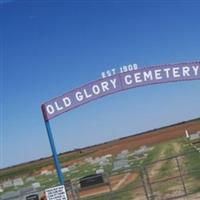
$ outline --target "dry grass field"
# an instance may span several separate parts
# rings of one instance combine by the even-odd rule
[[[101,156],[109,153],[115,155],[124,149],[133,150],[143,145],[151,145],[177,138],[185,135],[185,131],[186,129],[191,133],[195,132],[200,130],[200,119],[194,119],[194,120],[183,122],[165,127],[130,136],[107,142],[103,144],[95,145],[93,146],[75,150],[71,152],[68,152],[60,154],[59,157],[60,160],[63,165],[69,165],[75,163],[80,160],[84,157],[89,155],[96,156]],[[25,173],[30,174],[34,173],[36,175],[40,170],[44,168],[49,169],[54,169],[52,157],[47,158],[41,158],[41,159],[11,167],[0,170],[0,179],[7,178],[23,174]]]
[[[63,168],[70,168],[70,172],[64,173],[65,180],[71,180],[78,193],[79,198],[86,200],[102,200],[113,199],[118,200],[139,199],[137,200],[147,199],[148,195],[153,195],[157,199],[166,199],[178,196],[183,199],[187,196],[190,200],[200,198],[200,186],[199,182],[200,178],[200,155],[197,148],[199,148],[199,140],[190,140],[185,137],[186,128],[190,134],[194,133],[200,130],[200,119],[196,119],[184,122],[126,137],[100,144],[60,154],[59,157]],[[34,161],[3,169],[0,170],[0,184],[7,180],[12,180],[19,177],[25,181],[24,185],[18,188],[12,187],[5,190],[3,194],[21,191],[26,188],[30,188],[32,183],[36,182],[41,184],[37,191],[39,192],[45,189],[59,184],[54,168],[52,158],[44,158],[39,160]],[[79,184],[80,178],[96,173],[96,169],[104,169],[106,180],[105,184],[82,190]],[[88,162],[87,159],[95,161],[95,159],[101,159],[106,155],[111,155],[110,159],[106,159],[108,163],[102,167],[99,160],[97,163]],[[115,165],[118,161],[122,163],[127,163],[128,167],[115,171]],[[144,147],[146,148],[146,152],[141,156],[134,154]],[[35,177],[34,182],[27,184],[25,180],[30,177]],[[48,175],[42,175],[41,173],[44,169],[52,173]],[[184,188],[180,178],[184,178],[186,190]],[[125,153],[125,157],[120,161],[119,155]],[[70,200],[75,200],[70,194]],[[179,164],[182,169],[177,169]],[[23,197],[21,195],[17,200]],[[188,195],[192,195],[190,199]]]

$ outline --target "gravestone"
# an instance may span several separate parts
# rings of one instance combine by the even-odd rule
[[[39,198],[38,194],[32,194],[34,195],[30,195],[26,197],[26,200],[39,200]]]
[[[81,188],[85,188],[99,184],[104,183],[103,175],[101,174],[91,174],[93,175],[86,176],[80,179],[80,186]]]

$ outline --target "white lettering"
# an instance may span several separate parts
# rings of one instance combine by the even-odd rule
[[[51,105],[47,105],[46,108],[47,111],[50,115],[54,113],[55,111],[54,107]]]
[[[115,75],[116,73],[116,69],[114,67],[112,70],[112,74]]]
[[[126,84],[128,85],[132,84],[133,80],[132,82],[132,78],[131,75],[126,75],[124,78]]]
[[[176,78],[180,77],[179,71],[179,67],[174,67],[173,70],[173,76]]]
[[[80,92],[76,92],[75,97],[76,95],[76,99],[79,101],[82,101],[84,97],[83,96],[81,92],[79,91]]]
[[[187,67],[183,67],[183,76],[190,76],[189,72],[190,70],[190,68],[186,66]]]
[[[162,79],[161,73],[161,69],[158,69],[154,71],[155,73],[155,79],[159,79],[157,80]]]
[[[172,69],[168,68],[166,68],[162,70],[166,73],[166,77],[169,78],[169,71]]]
[[[63,107],[58,105],[58,102],[54,102],[55,106],[58,111],[63,109]]]
[[[137,83],[138,83],[142,82],[141,78],[140,80],[141,76],[140,78],[141,74],[139,71],[138,73],[134,73],[135,81]]]
[[[145,71],[143,72],[144,80],[145,81],[149,80],[147,79],[153,80],[152,71],[148,71],[148,72]]]
[[[116,88],[116,79],[111,79],[110,81],[113,86],[113,88]]]
[[[112,71],[108,70],[107,69],[106,73],[108,77],[112,76]]]
[[[62,99],[65,107],[69,107],[71,105],[71,101],[69,97],[66,97]]]
[[[102,72],[101,74],[102,78],[106,78],[106,76],[105,72]]]
[[[102,82],[101,85],[103,92],[108,91],[109,91],[108,84],[108,82],[106,81],[104,82]]]
[[[93,94],[89,94],[85,88],[83,91],[85,95],[86,98],[90,98],[92,95]]]
[[[198,74],[199,65],[198,67],[198,65],[196,66],[192,66],[192,67],[194,71],[195,76],[199,75]]]
[[[92,88],[93,93],[96,95],[98,95],[100,93],[100,89],[98,85],[94,85]],[[86,96],[86,98],[87,98],[87,97]]]
[[[133,65],[131,64],[128,65],[128,70],[131,71],[133,70]]]

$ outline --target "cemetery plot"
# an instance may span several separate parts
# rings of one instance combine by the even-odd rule
[[[130,200],[134,199],[139,200],[153,198],[156,200],[163,200],[171,198],[183,198],[187,196],[187,199],[191,200],[200,198],[200,154],[192,148],[187,139],[183,138],[178,139],[156,145],[152,148],[153,147],[148,148],[147,155],[143,157],[142,164],[143,162],[143,167],[136,169],[132,168],[132,172],[126,172],[126,170],[120,170],[122,166],[117,162],[117,166],[119,169],[117,172],[121,173],[121,177],[119,177],[118,183],[123,182],[123,179],[126,180],[120,187],[116,188],[112,181],[113,176],[110,177],[111,183],[112,192],[98,188],[92,191],[90,191],[90,195],[80,196],[84,199],[90,200],[95,199],[102,200],[107,199],[126,200]],[[122,159],[124,164],[124,159],[131,157],[131,159],[127,159],[131,162],[135,155],[134,153],[128,153],[124,151],[124,153],[121,153],[116,156],[117,159]],[[132,178],[129,183],[127,180],[128,175],[132,174]],[[113,168],[116,168],[116,165],[113,165]],[[142,147],[139,149],[147,149]]]
[[[170,126],[170,133],[155,131],[157,135],[148,134],[140,136],[142,143],[136,136],[131,142],[132,138],[120,140],[111,144],[104,144],[105,149],[100,146],[85,150],[77,150],[77,152],[69,154],[71,156],[61,157],[62,165],[62,171],[66,180],[70,180],[73,186],[68,190],[69,196],[69,200],[78,199],[92,199],[107,200],[110,196],[117,200],[128,200],[136,199],[140,200],[149,198],[148,196],[154,195],[156,199],[162,198],[168,198],[167,194],[174,196],[187,194],[188,195],[193,194],[192,198],[199,195],[200,189],[200,177],[198,169],[200,169],[200,153],[194,148],[194,144],[199,149],[199,138],[197,132],[190,130],[191,139],[183,137],[174,139],[162,142],[162,136],[166,140],[166,136],[170,137],[175,135]],[[42,165],[34,166],[32,170],[23,168],[19,172],[13,170],[6,175],[6,178],[1,178],[0,187],[0,192],[1,200],[14,199],[18,200],[32,194],[38,194],[46,189],[58,185],[57,176],[52,163],[49,165]],[[103,174],[106,178],[102,185],[98,184],[93,187],[81,189],[80,184],[80,179],[93,174]],[[181,175],[178,167],[176,158],[166,159],[181,154],[185,156],[179,156],[178,161],[181,168]],[[184,180],[186,191],[184,189],[181,176]],[[150,140],[157,142],[150,143]],[[187,153],[192,151],[192,155]],[[184,130],[181,134],[185,135]],[[21,171],[28,172],[24,174]],[[195,125],[195,131],[197,126]]]

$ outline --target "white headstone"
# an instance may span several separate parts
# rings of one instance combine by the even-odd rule
[[[17,186],[21,186],[24,185],[24,182],[22,178],[17,178],[13,180],[13,185],[17,187]]]
[[[98,169],[97,171],[96,169],[96,174],[103,174],[104,173],[104,169]]]
[[[40,187],[40,183],[38,182],[34,182],[36,183],[32,183],[32,187],[35,188],[35,189]]]
[[[35,177],[33,176],[29,176],[31,177],[27,177],[25,181],[28,182],[34,182],[35,181]]]
[[[3,188],[8,188],[13,186],[13,184],[11,180],[6,180],[8,181],[4,181],[3,184],[2,182]]]
[[[62,173],[65,173],[70,171],[68,167],[63,168],[61,169]]]
[[[4,191],[2,187],[0,185],[0,193],[2,193]]]

